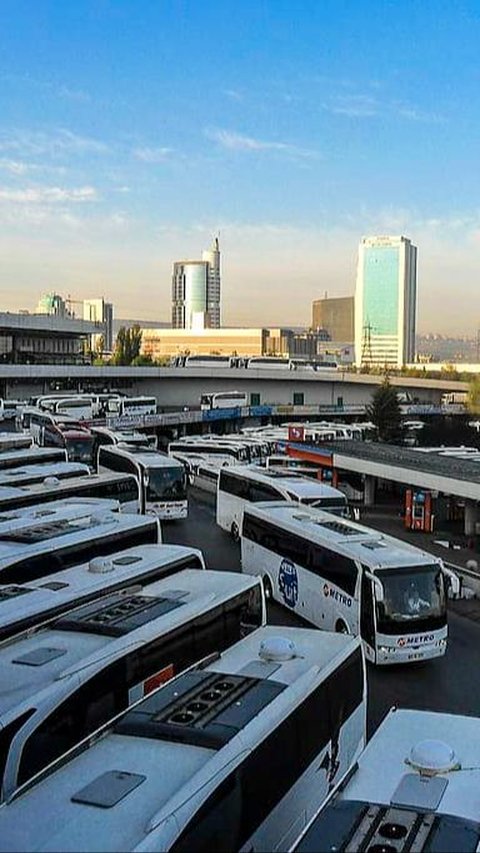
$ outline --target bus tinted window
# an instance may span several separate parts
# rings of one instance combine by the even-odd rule
[[[245,512],[242,532],[244,537],[277,554],[282,557],[287,558],[338,586],[350,595],[354,595],[358,571],[354,561],[340,554],[316,544],[311,544],[308,540],[284,530],[274,525],[253,517]]]
[[[328,679],[317,687],[269,736],[264,739],[206,800],[171,849],[177,853],[187,853],[191,850],[218,851],[238,849],[244,845],[320,752],[331,740],[332,748],[325,756],[322,765],[332,782],[338,769],[337,760],[338,738],[342,725],[363,702],[364,674],[361,650],[357,649]]]
[[[134,531],[117,532],[88,541],[78,542],[65,548],[50,550],[40,554],[25,557],[17,562],[0,569],[0,580],[2,584],[17,583],[24,583],[62,571],[74,565],[87,562],[98,556],[106,556],[118,550],[156,542],[156,531],[153,525],[151,529]]]

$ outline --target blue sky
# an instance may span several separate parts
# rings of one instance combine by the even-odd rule
[[[0,7],[0,277],[4,308],[34,307],[40,291],[51,288],[78,297],[105,294],[116,303],[118,316],[169,319],[171,262],[177,257],[198,257],[218,230],[223,251],[224,320],[233,324],[309,323],[311,300],[326,292],[341,296],[353,291],[358,239],[365,233],[406,233],[419,247],[420,329],[471,332],[480,324],[479,270],[480,240],[479,170],[480,10],[479,2],[330,0],[176,0],[125,0],[2,0]]]

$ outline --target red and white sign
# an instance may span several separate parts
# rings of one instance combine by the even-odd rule
[[[294,442],[304,442],[304,437],[305,431],[303,426],[289,426],[288,431],[288,440]]]

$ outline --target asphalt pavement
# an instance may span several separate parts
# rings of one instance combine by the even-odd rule
[[[368,667],[369,698],[368,722],[370,735],[392,706],[480,716],[480,623],[454,612],[449,613],[449,642],[446,657],[418,664],[386,667]],[[215,514],[215,496],[192,488],[189,497],[189,519],[163,524],[163,537],[165,542],[190,545],[202,550],[208,568],[240,572],[240,547],[231,540],[230,536],[216,525]],[[277,603],[273,602],[268,605],[268,624],[303,626],[308,624]]]

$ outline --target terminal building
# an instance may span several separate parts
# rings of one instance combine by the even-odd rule
[[[74,318],[68,315],[54,314],[32,314],[24,313],[18,314],[5,312],[0,314],[0,362],[4,364],[47,364],[80,365],[89,364],[90,360],[85,354],[92,336],[105,333],[103,324]]]

